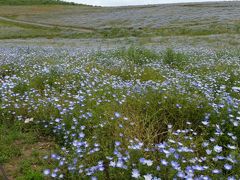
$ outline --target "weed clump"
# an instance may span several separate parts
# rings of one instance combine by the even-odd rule
[[[182,53],[175,52],[175,51],[169,48],[163,53],[163,63],[170,66],[170,67],[177,68],[183,68],[185,64],[186,65],[189,61],[189,57],[186,55]]]

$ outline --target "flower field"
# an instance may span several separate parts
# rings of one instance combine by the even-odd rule
[[[16,125],[26,132],[33,130],[46,137],[53,137],[57,147],[52,151],[41,156],[45,165],[40,169],[42,178],[51,179],[140,179],[148,180],[167,179],[240,179],[240,53],[238,49],[213,50],[208,48],[196,49],[150,49],[139,47],[120,48],[108,50],[92,51],[63,48],[33,47],[12,47],[0,47],[0,123],[5,126],[11,126]]]

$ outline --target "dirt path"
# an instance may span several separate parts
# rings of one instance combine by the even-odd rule
[[[21,171],[21,164],[25,159],[25,161],[29,161],[32,160],[31,164],[32,165],[28,168],[30,169],[34,172],[41,172],[42,165],[41,162],[42,158],[44,155],[48,155],[55,145],[54,143],[46,140],[42,140],[39,142],[37,142],[33,144],[23,144],[19,141],[14,143],[19,144],[20,147],[21,145],[22,152],[20,156],[12,158],[10,161],[2,166],[2,170],[5,174],[3,176],[3,172],[1,176],[1,170],[0,173],[0,180],[13,180],[17,177],[21,175],[23,175]],[[35,155],[32,154],[35,152]],[[33,161],[33,158],[34,159],[36,160]]]
[[[93,32],[93,29],[81,27],[78,28],[76,27],[62,26],[58,25],[48,24],[33,22],[18,20],[8,18],[0,16],[0,20],[16,23],[22,24],[25,25],[29,25],[41,27],[46,28],[58,28],[64,30],[72,30],[82,32],[88,33]]]

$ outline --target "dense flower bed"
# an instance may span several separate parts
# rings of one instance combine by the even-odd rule
[[[157,53],[147,50],[138,49],[122,50],[115,50],[99,52],[73,51],[65,49],[39,48],[1,48],[0,53],[0,116],[5,121],[20,121],[30,128],[41,128],[54,137],[61,148],[56,152],[45,156],[46,162],[46,168],[43,172],[45,176],[56,178],[74,178],[78,177],[96,179],[127,179],[134,178],[150,180],[155,179],[239,179],[240,169],[239,156],[240,134],[240,56],[238,52],[226,51],[217,52],[206,49],[198,50],[191,49],[187,51],[177,50],[162,50]]]

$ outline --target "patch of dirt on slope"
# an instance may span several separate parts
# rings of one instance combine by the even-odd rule
[[[21,146],[21,155],[12,159],[7,163],[6,162],[3,166],[3,169],[5,172],[7,176],[8,180],[13,180],[20,176],[21,174],[21,170],[20,168],[22,161],[27,160],[33,158],[40,159],[45,155],[49,154],[50,151],[54,149],[55,145],[53,142],[48,139],[40,139],[40,141],[33,144],[24,144],[20,141],[16,141],[14,145]],[[35,170],[39,170],[39,164],[32,163],[30,168],[29,169]],[[0,180],[1,178],[1,172],[0,174]]]

